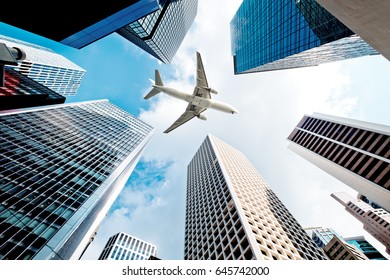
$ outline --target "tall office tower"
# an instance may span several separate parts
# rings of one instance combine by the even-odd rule
[[[75,259],[79,257],[125,184],[143,152],[152,134],[152,127],[105,100],[46,106],[0,112],[1,125],[0,150],[0,259]]]
[[[318,247],[323,248],[326,244],[330,242],[331,239],[335,236],[336,236],[341,239],[341,235],[340,237],[337,232],[330,228],[315,227],[317,228],[312,228],[310,229],[311,233],[311,237]],[[309,229],[304,229],[307,230]]]
[[[345,241],[349,244],[353,245],[359,249],[368,259],[373,260],[386,260],[386,258],[370,243],[362,236],[355,236],[357,237],[352,237],[344,238]]]
[[[5,66],[13,69],[47,87],[57,93],[64,96],[74,96],[77,92],[86,71],[84,69],[67,59],[63,56],[54,52],[50,49],[12,38],[0,35],[0,42],[5,44],[9,47],[16,47],[22,49],[26,54],[26,59],[19,61],[17,66]]]
[[[133,22],[116,31],[121,35],[164,63],[170,63],[177,51],[187,32],[191,26],[196,16],[197,12],[198,0],[166,0],[162,9],[156,11]]]
[[[351,196],[343,192],[339,192],[337,193],[333,193],[330,195],[334,198],[344,206],[346,210],[361,222],[363,223],[363,228],[379,241],[386,247],[386,252],[390,255],[390,213],[387,211],[381,208],[376,209],[364,202],[358,199],[355,199]]]
[[[323,247],[323,250],[327,256],[330,260],[368,260],[367,256],[364,255],[358,248],[353,245],[347,243],[342,239],[336,236],[334,236],[328,244]]]
[[[40,1],[32,3],[25,2],[16,9],[8,9],[4,8],[0,10],[0,21],[5,23],[78,49],[82,48],[114,32],[118,29],[141,17],[160,9],[165,0],[161,1],[157,0],[133,0],[111,1],[100,1],[92,7],[88,5],[80,5],[79,1],[73,0],[68,0],[60,3],[56,3],[57,12],[48,13],[45,9],[47,3]],[[69,20],[71,18],[71,24],[63,24]]]
[[[347,26],[378,51],[386,58],[390,61],[390,36],[388,36],[388,30],[390,30],[390,4],[388,1],[376,0],[365,1],[343,0],[344,1],[336,0],[315,0],[333,15]]]
[[[48,15],[45,10],[45,6],[35,3],[28,9],[22,7],[15,12],[9,11],[0,13],[0,21],[62,43],[75,48],[80,49],[106,36],[116,32],[164,63],[170,63],[194,20],[197,13],[198,0],[148,0],[106,1],[98,5],[94,5],[92,14],[89,6],[81,7],[76,1],[70,0],[57,8],[62,12]],[[64,25],[63,23],[68,21],[69,15],[72,15],[72,24]]]
[[[381,253],[362,236],[344,238],[339,235],[336,231],[330,228],[314,227],[312,228],[304,228],[308,233],[310,232],[311,237],[318,247],[323,248],[336,236],[338,241],[342,241],[346,243],[354,246],[360,251],[369,259],[386,259]]]
[[[322,7],[314,0],[282,0],[278,1],[268,0],[244,0],[230,23],[231,31],[231,44],[234,66],[234,74],[240,74],[312,66],[366,55],[379,54],[375,50]]]
[[[185,253],[184,258],[188,260],[203,259],[260,259],[280,260],[289,259],[324,259],[325,257],[304,230],[270,188],[254,167],[242,153],[212,135],[208,135],[191,161],[188,166],[185,232]]]
[[[0,87],[0,111],[3,110],[15,109],[39,106],[64,103],[66,98],[33,80],[10,68],[6,68],[4,77],[5,81],[4,87]]]
[[[305,115],[291,133],[288,137],[290,149],[344,183],[388,211],[390,211],[390,127],[383,125],[338,117],[316,113],[311,116]]]
[[[100,256],[99,255],[99,260],[148,260],[151,256],[156,257],[156,246],[152,244],[130,235],[122,232],[120,232],[110,237],[105,246]]]

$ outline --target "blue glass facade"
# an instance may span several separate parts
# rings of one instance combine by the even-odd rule
[[[332,239],[335,235],[336,236],[341,239],[341,235],[340,237],[333,229],[327,228],[316,228],[312,230],[312,232],[311,237],[318,247],[322,248],[328,244]]]
[[[160,4],[166,1],[150,0],[141,0],[124,9],[117,12],[89,26],[66,38],[60,42],[75,48],[80,49],[112,33],[116,31],[120,28],[146,15],[154,12],[160,9]]]
[[[238,74],[318,65],[318,64],[378,53],[360,38],[313,0],[282,0],[278,1],[266,0],[244,0],[231,22],[231,45],[234,62],[234,73]]]
[[[356,246],[359,250],[371,260],[386,260],[386,258],[371,244],[363,238],[362,237],[360,238],[346,238],[345,241],[349,244]]]
[[[0,112],[0,259],[71,259],[79,256],[110,207],[124,186],[152,135],[152,127],[105,100],[75,103]]]
[[[181,44],[187,32],[191,26],[197,14],[198,0],[166,0],[161,10],[158,10],[127,25],[117,31],[119,34],[146,51],[153,56],[165,63],[170,63]]]

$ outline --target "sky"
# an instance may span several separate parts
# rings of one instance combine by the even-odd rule
[[[197,17],[182,43],[171,64],[164,64],[116,34],[112,34],[80,50],[74,49],[44,38],[0,23],[0,34],[16,38],[48,47],[69,59],[87,71],[77,95],[67,98],[67,103],[87,100],[106,99],[155,127],[153,136],[135,170],[99,228],[97,236],[82,258],[92,260],[97,259],[109,237],[122,231],[156,245],[158,258],[167,260],[184,259],[184,237],[186,182],[187,166],[208,134],[212,134],[240,151],[249,159],[279,198],[303,227],[319,226],[334,228],[342,237],[363,236],[388,258],[384,246],[362,229],[361,223],[344,210],[343,206],[329,196],[333,192],[345,192],[356,197],[356,192],[288,149],[287,137],[303,116],[316,112],[386,125],[390,125],[390,115],[388,109],[390,102],[390,62],[380,55],[357,58],[312,67],[239,75],[234,75],[230,43],[230,22],[242,0],[214,1],[199,0]],[[145,101],[142,97],[152,88],[149,79],[154,79],[154,69],[158,69],[165,85],[191,93],[195,84],[196,50],[201,53],[209,85],[219,92],[211,98],[231,104],[239,110],[240,114],[232,115],[213,110],[206,110],[207,122],[195,118],[168,134],[163,133],[185,110],[187,103],[162,94]]]

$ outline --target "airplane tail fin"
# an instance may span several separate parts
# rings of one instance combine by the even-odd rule
[[[158,70],[155,70],[155,79],[153,87],[151,91],[144,97],[144,99],[148,99],[154,96],[160,92],[161,92],[158,88],[154,87],[155,86],[163,86],[162,80],[161,78]],[[152,79],[151,81],[153,82]]]
[[[160,75],[158,70],[155,70],[155,85],[162,86],[163,86],[163,83]]]

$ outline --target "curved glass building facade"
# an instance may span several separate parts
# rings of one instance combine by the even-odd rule
[[[122,189],[140,158],[153,130],[151,126],[136,118],[105,100],[75,103],[0,112],[0,122],[0,259],[74,259],[80,256],[116,198]]]
[[[312,66],[330,62],[367,55],[378,54],[375,50],[321,6],[314,0],[283,0],[279,1],[263,0],[244,0],[231,22],[231,45],[234,62],[234,73],[238,74]]]

